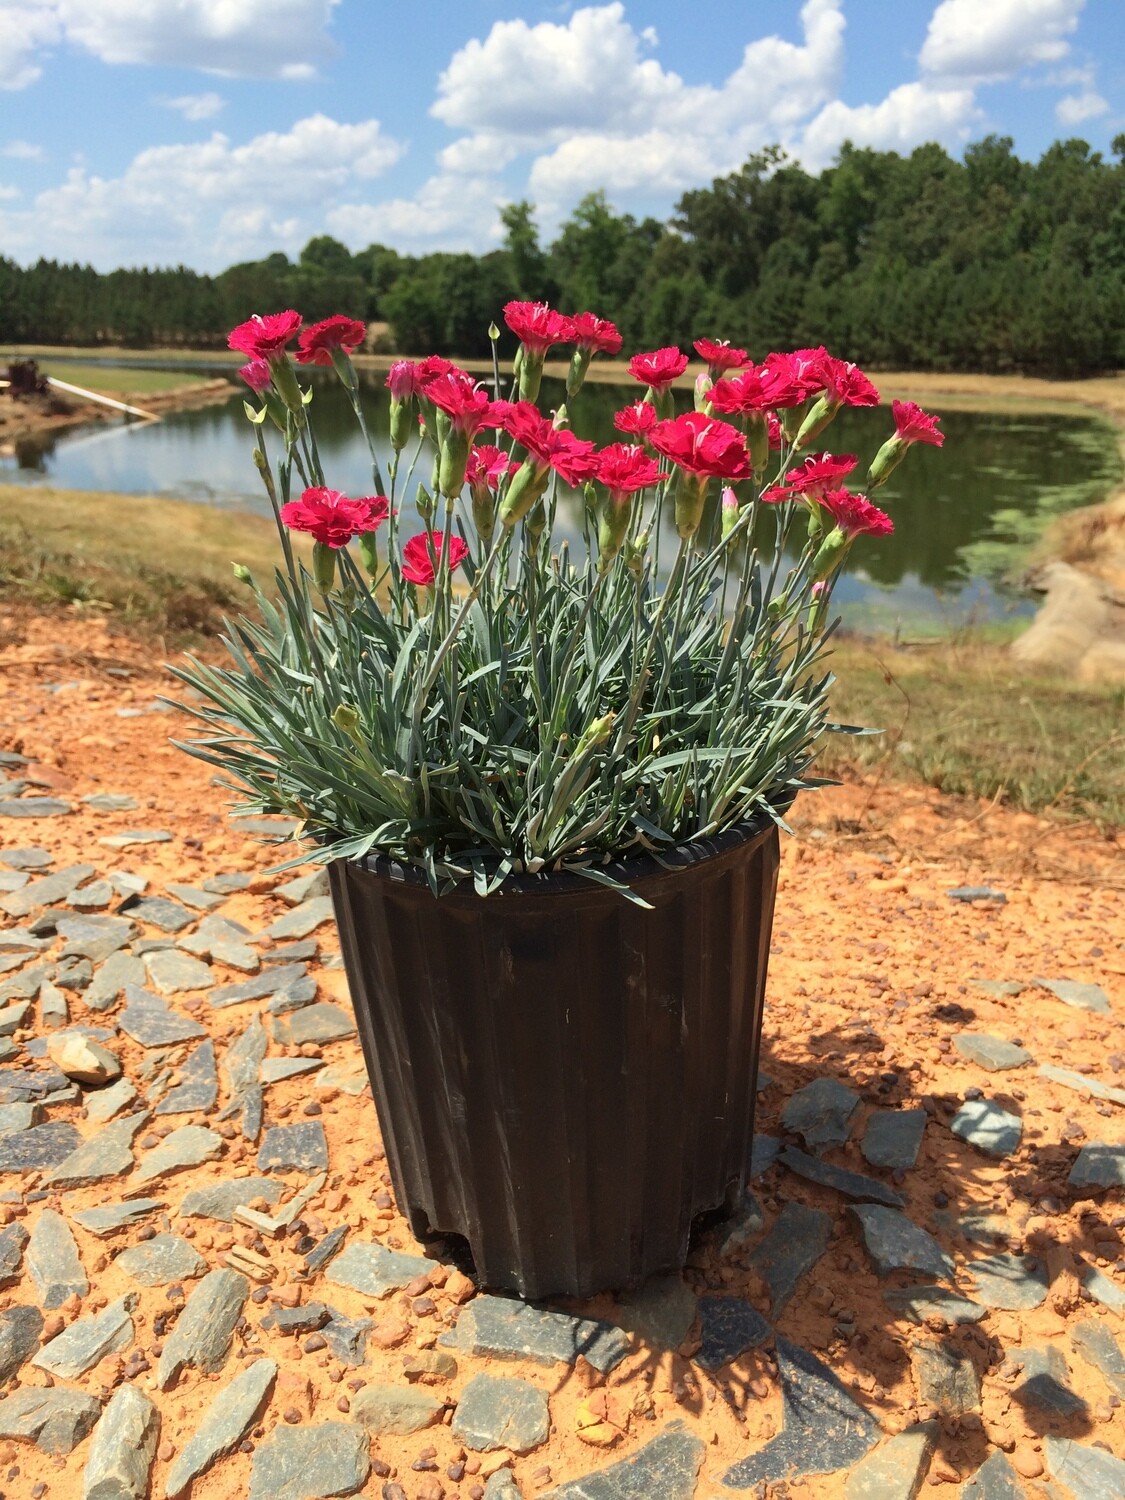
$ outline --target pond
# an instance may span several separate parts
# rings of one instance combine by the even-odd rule
[[[947,444],[940,450],[918,445],[882,492],[879,500],[896,520],[893,537],[860,539],[834,596],[848,627],[916,632],[948,625],[1030,616],[1037,605],[1006,583],[1034,538],[1055,514],[1102,499],[1120,476],[1115,433],[1100,420],[1072,415],[947,411],[941,413]],[[166,415],[159,423],[101,426],[60,436],[41,448],[22,447],[17,458],[0,460],[0,480],[84,490],[150,494],[269,513],[251,458],[255,439],[243,413],[242,391],[233,387],[231,401]],[[349,494],[371,492],[371,464],[343,393],[331,378],[316,381],[314,408],[319,447],[329,483]],[[852,409],[843,411],[824,435],[824,447],[860,456],[859,474],[892,428],[888,410]],[[574,430],[603,444],[621,439],[612,424],[613,412],[637,396],[637,388],[590,384],[571,406]],[[384,459],[389,456],[386,398],[381,374],[364,374],[365,402]],[[557,404],[563,391],[544,382],[544,402]],[[428,481],[428,462],[416,476]]]

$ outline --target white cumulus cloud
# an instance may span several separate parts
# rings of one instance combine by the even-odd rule
[[[218,94],[212,91],[200,94],[191,94],[162,99],[157,101],[165,107],[179,112],[186,121],[197,122],[212,118],[222,111],[225,106],[225,100]]]
[[[7,143],[0,151],[0,155],[14,160],[37,161],[44,159],[45,152],[42,146],[19,139],[15,139]]]
[[[294,79],[314,76],[317,65],[335,53],[326,29],[339,0],[0,0],[0,87],[23,89],[42,75],[41,51],[65,40],[110,64],[147,64],[194,68],[219,75]]]
[[[1065,126],[1076,126],[1087,120],[1099,117],[1108,112],[1110,107],[1108,101],[1094,89],[1088,88],[1078,94],[1065,96],[1057,102],[1055,112],[1059,123]]]
[[[1069,53],[1069,37],[1076,29],[1085,0],[942,0],[932,15],[919,59],[924,72],[975,82],[997,81],[1009,78],[1027,66],[1058,61]]]
[[[206,142],[148,148],[137,155],[119,177],[106,179],[75,166],[63,182],[38,194],[30,210],[0,214],[0,237],[12,254],[31,253],[90,262],[102,268],[141,263],[183,263],[211,271],[280,248],[292,251],[323,229],[328,214],[342,202],[369,191],[369,184],[398,161],[402,147],[384,134],[377,119],[347,125],[316,114],[296,122],[288,132],[267,132],[237,146],[217,131]]]
[[[401,197],[377,203],[351,203],[338,206],[326,216],[326,228],[356,250],[370,243],[387,244],[404,251],[425,252],[438,249],[482,251],[499,237],[499,207],[504,198],[494,178],[485,176],[471,177],[438,174],[427,180],[411,198]]]
[[[849,106],[836,99],[825,106],[804,131],[802,158],[809,170],[818,170],[828,165],[845,139],[856,145],[907,153],[921,142],[934,140],[947,145],[966,139],[972,123],[981,117],[971,88],[934,88],[924,82],[912,82],[895,88],[883,101],[874,105]]]

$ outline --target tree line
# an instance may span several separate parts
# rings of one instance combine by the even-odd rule
[[[208,276],[186,269],[120,269],[110,273],[44,260],[26,268],[0,256],[0,341],[14,343],[222,348],[227,330],[253,313],[295,306],[311,321],[339,311],[387,328],[377,336],[384,349],[467,357],[489,353],[488,327],[508,299],[546,300],[568,312],[589,309],[618,323],[628,349],[690,344],[697,337],[727,337],[755,353],[824,343],[860,363],[878,367],[1082,375],[1125,365],[1125,138],[1121,135],[1109,161],[1081,140],[1056,141],[1035,164],[1018,158],[1010,138],[991,136],[966,148],[960,161],[933,143],[903,155],[844,145],[834,165],[813,176],[775,147],[753,155],[737,172],[683,195],[670,222],[617,213],[600,192],[583,199],[549,245],[543,245],[528,201],[503,208],[504,247],[483,255],[441,253],[409,257],[377,243],[355,253],[330,235],[313,238],[294,261],[280,252]]]

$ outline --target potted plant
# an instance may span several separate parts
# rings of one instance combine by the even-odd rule
[[[702,340],[693,409],[677,414],[672,391],[689,357],[669,347],[630,360],[638,397],[614,418],[623,440],[599,448],[571,430],[565,404],[545,414],[537,403],[547,350],[571,346],[566,398],[573,402],[595,354],[620,352],[618,330],[590,313],[568,318],[540,304],[510,303],[504,318],[520,342],[506,400],[495,359],[492,391],[443,358],[396,362],[388,372],[390,449],[386,483],[371,436],[373,494],[351,499],[328,487],[315,444],[315,388],[301,385],[301,365],[332,365],[368,433],[352,358],[364,325],[338,316],[301,331],[297,312],[250,319],[230,336],[246,354],[258,467],[277,518],[285,564],[265,586],[237,569],[256,594],[256,615],[230,624],[225,668],[190,659],[174,670],[196,693],[189,709],[206,729],[183,748],[221,768],[256,810],[296,815],[308,857],[328,862],[346,969],[396,1193],[416,1235],[463,1235],[483,1283],[534,1297],[622,1288],[683,1264],[692,1218],[736,1199],[748,1164],[779,835],[825,731],[832,587],[858,537],[891,531],[891,519],[868,498],[915,441],[941,443],[935,418],[896,402],[896,430],[869,467],[864,494],[845,488],[859,460],[820,452],[820,435],[843,404],[877,404],[877,391],[859,370],[817,348],[751,362],[743,350]],[[295,558],[290,531],[312,534],[311,567]],[[566,515],[573,515],[582,541],[559,540]]]

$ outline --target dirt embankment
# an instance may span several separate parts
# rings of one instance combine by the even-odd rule
[[[115,407],[52,390],[13,397],[0,389],[0,458],[13,456],[19,446],[63,429],[106,421],[121,422],[123,413]],[[230,381],[220,378],[203,381],[195,380],[164,391],[111,397],[154,416],[166,412],[228,399],[232,391]]]

